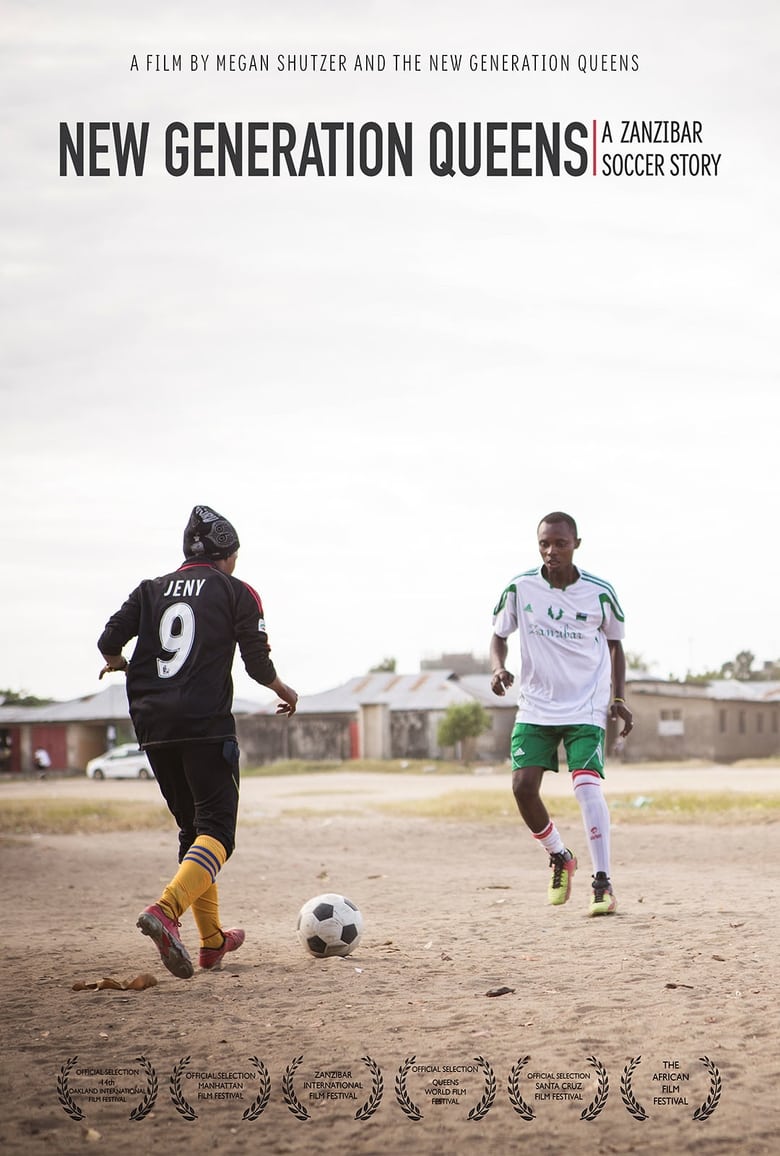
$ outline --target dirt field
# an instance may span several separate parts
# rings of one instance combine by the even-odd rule
[[[467,823],[382,817],[374,808],[384,800],[497,787],[498,776],[339,775],[244,780],[238,850],[221,875],[222,910],[228,924],[246,927],[247,943],[220,971],[177,982],[162,968],[154,948],[134,927],[138,911],[155,898],[174,868],[174,832],[6,837],[1,846],[9,922],[2,962],[5,1031],[0,1146],[7,1154],[164,1151],[243,1153],[493,1153],[776,1153],[780,1148],[778,1017],[778,824],[628,825],[614,810],[613,864],[621,912],[606,920],[586,917],[589,869],[580,822],[561,824],[581,863],[571,902],[559,910],[546,905],[546,860],[518,822]],[[341,891],[359,903],[367,922],[361,946],[346,960],[315,961],[296,943],[295,916],[304,899],[323,891]],[[609,773],[609,790],[644,795],[669,789],[780,791],[780,769],[617,769]],[[72,781],[0,784],[0,798],[156,798],[156,784]],[[73,982],[132,977],[145,971],[159,981],[146,991],[72,991]],[[186,915],[183,938],[195,953],[194,924]],[[547,790],[550,797],[570,789],[563,775]]]

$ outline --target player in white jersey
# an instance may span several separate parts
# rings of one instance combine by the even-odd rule
[[[540,789],[545,770],[558,772],[558,748],[562,741],[589,843],[593,872],[589,914],[612,914],[618,908],[610,877],[609,812],[602,788],[607,715],[623,721],[622,738],[630,733],[634,721],[625,701],[624,615],[614,590],[607,582],[575,567],[572,556],[580,544],[575,519],[559,510],[544,516],[536,532],[543,565],[520,574],[506,587],[494,611],[494,631],[491,642],[492,691],[502,697],[515,680],[506,667],[509,635],[519,631],[521,655],[518,713],[511,741],[513,792],[523,820],[550,857],[552,877],[548,891],[549,902],[556,905],[567,902],[578,861],[564,843],[541,798]]]

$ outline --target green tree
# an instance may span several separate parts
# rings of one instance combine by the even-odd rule
[[[53,700],[49,698],[41,698],[30,694],[25,690],[19,691],[15,691],[11,689],[0,689],[0,704],[8,706],[14,705],[19,706],[40,706],[50,704]]]
[[[752,671],[752,665],[755,657],[751,651],[743,650],[738,653],[733,661],[729,661],[723,664],[721,668],[721,678],[734,679],[742,681],[748,681],[757,676]]]
[[[380,663],[370,668],[369,673],[383,673],[385,672],[392,673],[396,672],[397,661],[395,657],[385,657]]]
[[[475,739],[485,731],[491,729],[491,716],[477,701],[468,703],[456,704],[449,706],[438,726],[437,736],[439,745],[443,747],[457,747],[470,739]]]
[[[640,652],[632,651],[625,651],[626,666],[628,670],[635,671],[647,671],[654,664],[647,660]]]
[[[714,680],[718,680],[723,676],[721,671],[707,671],[696,673],[688,670],[685,677],[682,681],[688,684],[705,686]],[[674,676],[670,673],[668,681],[676,681]]]
[[[770,680],[780,678],[780,660],[773,662],[764,662],[762,669],[758,670],[753,669],[755,655],[748,650],[742,650],[731,660],[724,662],[719,669],[696,672],[688,671],[684,680],[686,683],[701,684],[722,679],[730,679],[742,681]]]

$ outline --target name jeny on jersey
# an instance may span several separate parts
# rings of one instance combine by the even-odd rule
[[[172,596],[180,597],[185,596],[198,596],[206,580],[204,577],[200,579],[171,579],[167,587],[163,593],[163,597]]]

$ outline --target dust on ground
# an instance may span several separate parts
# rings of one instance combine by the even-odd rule
[[[171,978],[134,924],[139,911],[156,897],[175,867],[174,831],[5,838],[1,853],[12,922],[2,959],[5,1030],[0,1145],[9,1155],[107,1150],[120,1156],[159,1146],[196,1153],[435,1153],[534,1149],[539,1153],[775,1153],[780,1135],[776,994],[780,980],[776,882],[780,861],[777,825],[623,825],[613,813],[613,873],[621,907],[616,917],[589,920],[587,851],[580,823],[563,824],[563,835],[581,860],[571,901],[560,909],[546,905],[547,863],[519,823],[462,823],[382,817],[371,808],[380,801],[502,785],[500,776],[351,775],[244,779],[238,850],[220,876],[225,924],[246,927],[247,943],[217,972],[198,972],[190,982]],[[342,891],[360,905],[366,924],[360,947],[346,959],[315,961],[297,943],[294,920],[303,900],[324,891]],[[607,788],[614,793],[735,789],[755,792],[780,790],[777,768],[622,768],[610,769]],[[154,782],[35,781],[0,785],[0,800],[61,792],[70,797],[157,798]],[[144,990],[72,991],[73,983],[109,976],[121,980],[152,971],[159,983]],[[548,777],[547,798],[571,790],[567,779]],[[196,953],[194,926],[188,914],[182,923],[185,942]],[[287,813],[303,802],[314,812],[304,819]]]

